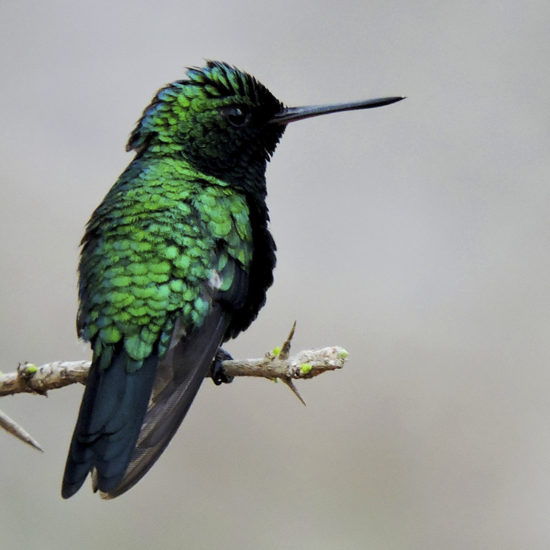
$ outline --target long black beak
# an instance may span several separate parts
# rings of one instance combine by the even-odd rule
[[[289,107],[274,115],[270,122],[278,124],[287,124],[291,122],[330,113],[345,111],[366,109],[379,107],[391,104],[405,99],[405,97],[388,97],[338,104],[295,107]]]

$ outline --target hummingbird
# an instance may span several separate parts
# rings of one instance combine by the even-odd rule
[[[118,497],[137,483],[159,458],[182,422],[204,378],[210,373],[216,383],[230,382],[221,365],[228,356],[220,346],[249,327],[266,301],[266,290],[272,285],[276,246],[270,232],[265,169],[288,123],[329,113],[379,107],[400,101],[404,97],[388,97],[338,104],[288,108],[252,76],[224,62],[208,61],[203,68],[188,68],[185,78],[159,89],[129,137],[126,149],[136,154],[89,219],[81,244],[77,330],[79,337],[91,345],[93,357],[67,459],[62,486],[62,498],[73,496],[91,472],[93,490],[105,498]]]

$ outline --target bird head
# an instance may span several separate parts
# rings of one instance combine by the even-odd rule
[[[269,90],[250,75],[222,62],[209,61],[204,68],[188,68],[187,79],[174,82],[159,90],[137,124],[128,141],[127,150],[134,150],[139,154],[181,156],[196,169],[227,181],[243,184],[245,179],[254,175],[263,177],[266,162],[273,153],[286,125],[270,123],[274,116],[284,110],[283,104],[273,96]]]
[[[127,150],[135,150],[138,155],[146,154],[156,156],[180,156],[197,170],[221,179],[233,185],[259,187],[255,184],[264,182],[265,165],[273,153],[288,123],[294,121],[334,112],[378,107],[398,101],[403,97],[391,97],[348,103],[300,107],[286,107],[263,85],[250,75],[222,62],[208,61],[204,68],[188,68],[186,79],[174,82],[159,90],[137,124],[128,141]]]

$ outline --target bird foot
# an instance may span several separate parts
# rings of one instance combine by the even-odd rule
[[[210,370],[210,375],[213,381],[216,385],[220,385],[223,383],[231,383],[234,377],[226,374],[222,364],[226,360],[231,360],[234,358],[222,348],[220,348],[217,352],[211,365]]]

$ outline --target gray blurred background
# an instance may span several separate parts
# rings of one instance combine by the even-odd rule
[[[550,252],[549,248],[550,166],[550,7],[547,1],[457,2],[325,1],[135,2],[0,1],[0,84],[1,370],[12,371],[18,362],[89,358],[88,347],[77,341],[74,328],[78,244],[87,218],[132,157],[123,150],[130,130],[158,87],[184,76],[184,68],[209,58],[226,60],[255,75],[286,103],[293,105],[403,94],[409,99],[389,107],[304,121],[289,127],[268,170],[272,227],[279,249],[275,281],[258,321],[228,348],[237,358],[258,356],[282,342],[295,318],[299,322],[293,350],[335,344],[347,347],[351,359],[344,370],[298,385],[308,405],[305,409],[283,385],[260,380],[240,380],[219,389],[206,381],[178,435],[155,467],[132,491],[115,501],[103,502],[86,487],[68,502],[59,497],[62,470],[82,391],[77,386],[51,392],[49,398],[22,395],[1,399],[0,407],[24,425],[45,447],[42,455],[0,431],[0,533],[2,548],[263,549],[546,549],[550,547]]]

